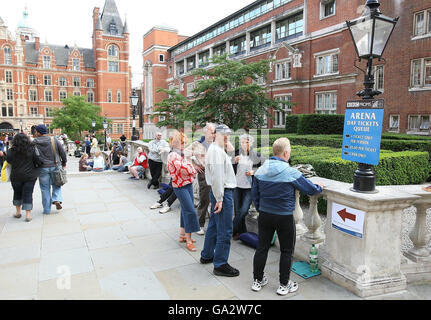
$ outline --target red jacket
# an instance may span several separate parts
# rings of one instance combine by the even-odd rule
[[[143,152],[141,153],[135,158],[133,166],[141,166],[146,169],[147,167],[148,169],[148,159],[146,154],[144,153],[146,152]],[[145,160],[144,161],[140,163],[138,162],[138,158],[142,156],[142,155],[145,156]]]

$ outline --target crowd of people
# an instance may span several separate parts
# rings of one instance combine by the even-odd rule
[[[160,198],[150,209],[160,209],[160,213],[167,213],[177,198],[180,206],[179,242],[184,243],[189,251],[197,251],[193,234],[205,236],[200,255],[200,264],[214,264],[213,273],[218,276],[237,277],[241,272],[228,264],[231,242],[239,239],[241,234],[247,233],[246,218],[252,203],[258,212],[258,242],[253,261],[253,276],[252,291],[260,291],[269,281],[264,272],[269,248],[276,232],[280,245],[279,286],[276,292],[281,296],[298,290],[298,283],[289,280],[296,237],[293,213],[295,206],[295,189],[310,195],[322,192],[323,185],[312,183],[297,170],[289,166],[291,147],[288,138],[280,138],[273,143],[273,155],[268,161],[253,149],[254,138],[247,134],[241,135],[237,151],[229,140],[231,129],[225,125],[208,123],[203,129],[204,135],[198,140],[190,143],[184,133],[176,131],[169,137],[169,143],[162,139],[162,135],[159,131],[148,145],[148,156],[140,146],[132,161],[128,161],[124,140],[111,144],[108,167],[98,147],[95,136],[87,136],[84,143],[85,151],[79,162],[79,170],[100,172],[108,169],[129,173],[131,181],[145,178],[145,171],[149,169],[151,176],[146,188],[163,189]],[[8,153],[0,146],[0,153],[12,167],[10,178],[14,191],[13,204],[16,208],[15,218],[21,218],[21,210],[26,211],[26,221],[31,221],[32,197],[34,186],[38,177],[42,196],[43,214],[50,214],[53,204],[59,211],[62,207],[61,187],[55,185],[52,176],[56,166],[66,167],[67,158],[65,149],[59,140],[49,136],[44,124],[32,128],[32,138],[22,133],[15,135]],[[159,183],[163,166],[162,152],[168,153],[166,163],[170,178],[169,185]],[[199,186],[199,204],[194,206],[193,183],[196,178]]]

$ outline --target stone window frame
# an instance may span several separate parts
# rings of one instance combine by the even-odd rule
[[[292,60],[289,58],[281,60],[275,62],[274,65],[274,81],[278,81],[291,80],[292,72]],[[280,76],[280,72],[282,75],[282,65],[286,65],[286,73],[289,76],[284,78]]]
[[[60,90],[59,93],[59,101],[62,101],[67,98],[67,91],[63,90]]]
[[[283,108],[284,111],[277,111],[279,110],[274,111],[274,128],[284,128],[286,124],[286,116],[292,114],[292,109],[290,105],[290,109],[287,105],[284,105]],[[287,94],[283,94],[275,95],[274,98],[276,100],[287,100],[292,101],[292,93],[285,93]],[[282,119],[283,119],[282,123],[280,125],[279,121],[277,124],[277,119]],[[278,114],[278,118],[277,118],[277,114]],[[289,97],[288,98],[288,99],[285,98]],[[283,116],[284,113],[284,118]]]
[[[65,77],[60,77],[59,76],[58,81],[59,86],[63,87],[67,86],[67,78]]]
[[[72,58],[72,70],[75,71],[79,71],[81,70],[80,66],[81,60],[80,58]]]
[[[90,90],[89,91],[88,90],[86,94],[87,98],[87,102],[90,103],[94,103],[94,92]],[[90,98],[91,96],[91,100]]]
[[[119,61],[120,55],[120,49],[117,44],[109,43],[107,47],[107,54],[108,60],[107,58],[108,68],[108,72],[116,73],[120,72],[120,65]]]
[[[51,86],[52,84],[52,75],[46,74],[43,75],[43,80],[44,86]]]
[[[51,69],[52,60],[50,55],[43,55],[42,58],[42,68],[45,69]]]
[[[376,65],[372,67],[372,75],[374,75],[374,90],[378,90],[384,93],[384,78],[385,80],[384,71],[384,65]],[[376,73],[377,70],[382,70],[381,73],[379,72]]]
[[[313,76],[314,77],[320,77],[325,76],[338,75],[340,71],[339,68],[340,65],[339,60],[340,53],[341,53],[339,48],[329,50],[325,51],[316,53],[314,53],[315,65],[315,72]],[[320,58],[327,58],[325,57],[330,57],[330,66],[331,72],[326,72],[328,68],[326,65],[326,61],[323,61],[323,70],[321,74],[320,72],[321,69],[319,63],[321,61]],[[335,69],[334,56],[338,57],[336,59],[337,63],[336,66],[336,72]]]
[[[45,107],[44,109],[45,113],[45,117],[49,118],[53,118],[54,114],[54,107]]]
[[[5,82],[10,84],[13,83],[13,72],[10,70],[5,70]]]
[[[318,114],[337,114],[338,94],[337,90],[330,90],[326,91],[323,91],[315,92],[315,113]],[[327,94],[331,95],[330,96],[329,99],[329,108],[325,108],[325,99]],[[323,94],[323,101],[322,99],[323,107],[319,107],[319,101],[318,97]],[[335,97],[335,108],[334,105],[334,95]]]
[[[413,20],[413,39],[414,39],[431,36],[431,8],[427,8],[429,9],[422,10],[418,12],[414,13]],[[423,32],[419,33],[418,28],[418,18],[419,16],[423,16],[422,20],[423,22]]]
[[[414,59],[411,62],[410,88],[411,89],[417,88],[421,88],[429,90],[431,90],[431,57],[426,57],[422,58]],[[419,65],[419,75],[420,76],[416,77],[416,66]],[[427,69],[429,69],[429,75],[428,77],[426,73]],[[427,80],[425,80],[429,78],[428,83],[427,82],[426,84]]]
[[[332,17],[336,15],[336,9],[337,5],[336,4],[336,0],[320,0],[320,20],[321,20]],[[333,6],[333,13],[326,15],[325,10],[326,12],[326,6],[330,4],[334,5]]]
[[[6,100],[9,101],[13,101],[13,89],[11,88],[6,88]]]
[[[399,132],[400,118],[400,114],[390,114],[389,117],[389,130],[387,131],[394,132]],[[397,117],[398,118],[395,122],[393,117]],[[396,123],[396,127],[395,125]]]
[[[38,93],[36,89],[29,89],[28,91],[28,95],[29,101],[34,102],[38,101],[38,96],[37,92]]]
[[[53,99],[53,93],[51,89],[45,89],[44,92],[44,101],[47,102],[51,102],[55,101]]]
[[[3,48],[4,58],[4,64],[7,65],[12,65],[12,48],[8,45]]]
[[[31,106],[29,109],[30,112],[30,116],[35,117],[39,115],[38,108],[38,107]]]
[[[31,85],[37,85],[37,78],[34,74],[30,74],[28,77],[28,84]]]

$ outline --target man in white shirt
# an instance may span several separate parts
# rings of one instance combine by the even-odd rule
[[[148,146],[149,150],[148,159],[148,164],[150,169],[151,177],[152,178],[147,187],[150,189],[152,185],[157,189],[159,188],[159,179],[162,171],[163,163],[161,157],[161,151],[165,148],[169,149],[169,145],[166,141],[162,139],[162,132],[157,132],[154,140],[150,141]]]
[[[230,157],[226,154],[225,149],[229,142],[229,136],[231,131],[226,125],[222,124],[216,127],[215,131],[216,135],[214,143],[211,144],[205,158],[205,176],[207,184],[211,187],[210,197],[211,205],[211,213],[206,233],[204,246],[201,255],[200,263],[204,264],[213,262],[215,275],[232,277],[239,276],[239,271],[228,264],[228,260],[230,249],[230,242],[232,237],[233,225],[232,221],[233,213],[233,192],[236,187],[236,179]]]

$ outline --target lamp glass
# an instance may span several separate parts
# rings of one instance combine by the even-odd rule
[[[373,55],[379,57],[381,57],[388,41],[393,29],[396,26],[393,22],[377,18],[375,22],[374,40],[373,51]]]
[[[355,45],[357,49],[358,55],[361,59],[362,58],[369,56],[371,48],[372,33],[373,21],[369,16],[365,18],[361,18],[354,23],[350,28]]]
[[[106,129],[108,128],[108,124],[105,120],[105,122],[103,122],[103,128]]]
[[[134,95],[130,97],[131,105],[135,107],[136,106],[137,106],[139,98],[139,97]]]

